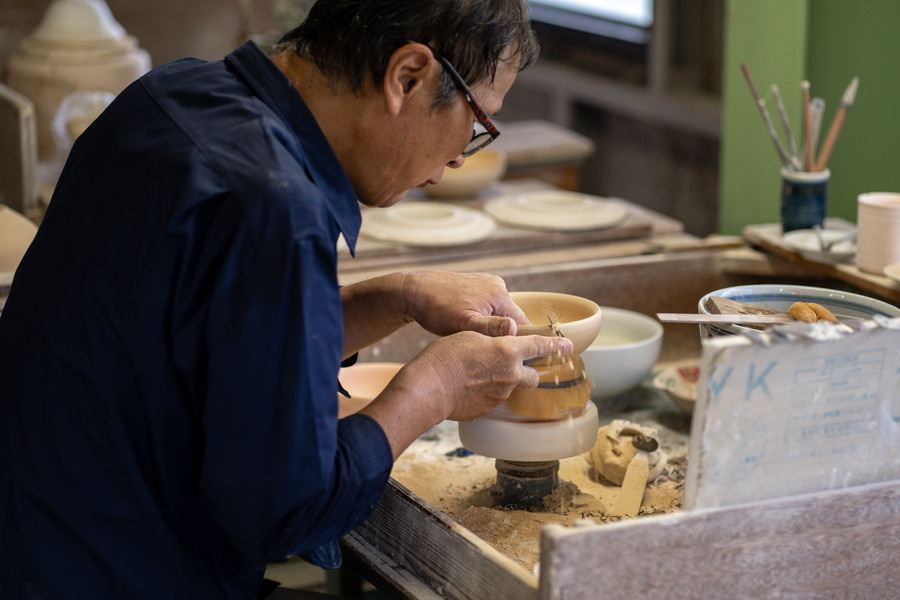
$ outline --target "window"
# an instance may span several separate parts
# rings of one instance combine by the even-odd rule
[[[653,22],[653,0],[531,0],[531,16],[534,21],[557,27],[574,30],[637,44],[646,44],[649,39],[649,29]]]

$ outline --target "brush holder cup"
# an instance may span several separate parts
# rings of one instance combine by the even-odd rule
[[[827,202],[827,189],[830,173],[828,169],[818,172],[804,172],[794,171],[787,168],[782,168],[781,222],[783,233],[801,229],[810,229],[816,226],[823,227],[826,214]]]

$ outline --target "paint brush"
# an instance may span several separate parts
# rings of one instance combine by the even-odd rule
[[[842,98],[841,106],[837,109],[827,136],[823,145],[822,150],[816,162],[816,170],[819,171],[825,169],[847,114],[855,101],[859,81],[858,77],[854,77],[848,86]]]
[[[818,146],[822,120],[825,112],[826,104],[824,99],[816,97],[811,99],[810,106],[812,125],[812,147],[814,148]]]
[[[768,133],[774,144],[778,153],[782,160],[783,164],[794,169],[800,169],[799,161],[789,155],[780,140],[776,132],[770,116],[764,102],[760,97],[750,74],[745,64],[742,62],[740,66],[752,96],[762,117]]]
[[[788,143],[792,159],[796,158],[798,155],[797,147],[790,122],[777,84],[772,84],[771,88],[771,92],[781,119],[782,126]]]
[[[812,116],[810,108],[810,82],[805,80],[801,82],[802,102],[805,136],[805,149],[804,153],[805,159],[805,171],[812,172],[814,168],[814,148],[812,140]]]

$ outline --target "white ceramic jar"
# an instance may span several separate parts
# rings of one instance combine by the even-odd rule
[[[150,55],[138,46],[136,39],[128,34],[115,19],[103,0],[54,0],[48,8],[41,23],[9,59],[7,84],[29,98],[35,106],[39,161],[51,160],[57,152],[50,126],[63,98],[73,92],[81,90],[98,90],[116,94],[151,68]]]

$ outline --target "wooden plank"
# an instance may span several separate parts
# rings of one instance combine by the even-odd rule
[[[644,238],[652,233],[652,223],[645,221],[630,219],[624,223],[613,228],[581,232],[542,232],[499,226],[491,238],[477,243],[439,247],[414,247],[375,241],[361,237],[357,246],[356,259],[351,259],[348,251],[341,251],[341,271],[348,271],[469,259],[500,254],[513,254],[532,251],[537,247],[544,249],[568,248],[588,244]]]
[[[806,279],[817,280],[824,279],[823,275],[809,271],[805,267],[788,262],[782,258],[748,247],[744,247],[723,251],[716,258],[716,269],[723,273],[738,274],[751,276],[774,277],[789,281],[794,281]]]
[[[413,583],[416,579],[440,598],[455,600],[537,600],[537,583],[534,576],[466,529],[429,505],[395,480],[391,479],[381,501],[369,519],[345,539],[345,544],[357,559],[371,566],[384,575],[390,586],[410,598],[419,598]]]
[[[30,100],[10,87],[0,84],[0,130],[3,134],[0,138],[0,202],[21,213],[28,215],[36,208],[37,196],[35,188],[37,156],[37,143],[34,105]]]
[[[743,237],[750,244],[773,255],[800,266],[811,272],[851,284],[864,291],[872,293],[896,304],[900,303],[900,285],[886,276],[869,274],[862,271],[854,264],[827,264],[810,261],[783,243],[780,224],[748,225],[743,231]],[[826,221],[827,228],[847,228],[852,226],[841,219],[831,218]]]
[[[698,251],[715,250],[722,248],[730,248],[744,243],[727,237],[701,239],[685,234],[668,234],[636,240],[626,240],[559,248],[536,247],[529,251],[492,254],[455,260],[451,257],[442,257],[426,263],[408,263],[378,267],[357,268],[349,256],[342,257],[339,263],[339,273],[342,285],[381,275],[391,273],[403,268],[434,269],[455,272],[487,272],[502,274],[526,270],[530,272],[558,268],[568,269],[574,264],[593,264],[600,260],[652,257],[661,258],[678,254],[691,254]]]
[[[354,572],[373,585],[381,592],[391,598],[402,600],[440,600],[441,596],[412,573],[394,562],[391,557],[372,545],[359,533],[352,532],[341,540],[345,564],[351,567]]]
[[[897,598],[900,588],[900,481],[721,509],[642,518],[613,524],[576,528],[546,527],[541,540],[540,600],[575,600],[613,597],[669,600],[707,598],[814,598],[818,600],[854,598]]]

